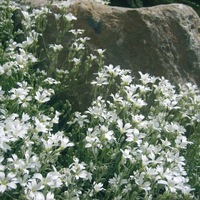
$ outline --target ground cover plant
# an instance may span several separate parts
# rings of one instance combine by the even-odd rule
[[[200,95],[198,87],[190,83],[175,86],[163,77],[156,77],[139,72],[140,79],[133,78],[130,70],[121,69],[120,66],[106,65],[103,60],[104,50],[98,49],[91,54],[87,52],[87,37],[83,36],[84,30],[73,30],[72,22],[77,18],[67,11],[68,3],[64,1],[57,5],[56,12],[52,12],[51,7],[33,8],[7,0],[2,0],[0,4],[0,199],[5,200],[13,199],[24,200],[51,200],[55,199],[84,200],[104,199],[108,200],[153,199],[199,199],[200,183],[200,141],[199,137],[200,129]],[[91,103],[83,112],[79,111],[73,101],[78,98],[77,89],[83,85],[91,86]],[[49,15],[54,17],[58,34],[53,43],[49,43],[44,37]],[[62,39],[65,35],[71,38],[66,51],[66,61],[58,68],[59,56],[63,52]],[[91,81],[89,75],[93,66],[97,69]],[[66,99],[58,99],[63,92],[69,94]]]

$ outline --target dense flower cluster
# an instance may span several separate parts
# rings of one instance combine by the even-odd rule
[[[198,87],[189,83],[175,87],[168,80],[139,72],[139,80],[133,77],[130,70],[121,69],[120,66],[104,65],[103,59],[105,50],[99,49],[93,54],[85,55],[88,37],[82,37],[84,30],[73,30],[70,22],[77,19],[71,13],[67,13],[67,8],[60,4],[56,6],[65,11],[53,14],[47,6],[36,10],[28,6],[19,5],[12,1],[2,0],[0,4],[0,140],[0,199],[9,199],[49,200],[60,199],[68,199],[72,200],[87,199],[112,199],[116,200],[129,199],[191,199],[198,199],[199,179],[199,156],[200,143],[199,139],[200,123],[200,95]],[[53,99],[62,91],[72,91],[81,84],[88,84],[88,73],[95,61],[98,69],[93,81],[90,83],[92,87],[91,104],[84,112],[75,111],[71,107],[71,99],[59,106]],[[49,15],[54,16],[59,33],[55,43],[46,43],[44,36]],[[56,69],[59,54],[63,49],[60,38],[68,34],[73,38],[69,46],[64,65]],[[17,23],[13,17],[14,13],[21,17]],[[60,29],[62,23],[66,23],[65,30]],[[191,153],[193,157],[193,162],[191,162]],[[193,167],[192,163],[197,166]]]
[[[143,74],[139,72],[140,78],[137,84],[133,82],[133,78],[128,70],[123,70],[118,67],[111,66],[104,66],[92,83],[98,90],[99,96],[108,88],[117,87],[117,92],[111,93],[107,100],[104,98],[106,94],[97,97],[90,108],[86,111],[87,117],[84,115],[85,126],[81,124],[82,131],[86,132],[85,142],[85,146],[97,160],[100,164],[96,166],[96,170],[100,172],[102,181],[105,171],[102,175],[102,163],[104,163],[104,170],[110,170],[109,167],[113,167],[113,178],[110,174],[109,184],[105,193],[112,193],[116,194],[117,190],[119,196],[115,199],[137,199],[139,194],[134,196],[133,191],[145,191],[143,198],[150,199],[155,199],[155,193],[160,193],[164,190],[171,193],[177,193],[188,194],[193,190],[188,183],[189,180],[185,168],[186,161],[182,153],[187,147],[187,145],[192,143],[186,137],[186,130],[183,122],[186,116],[195,123],[199,123],[199,91],[197,87],[189,83],[183,86],[179,86],[179,92],[177,92],[175,86],[171,85],[167,79],[161,78],[153,77],[148,74]],[[185,101],[193,93],[195,97],[192,95],[193,102],[197,110]],[[112,162],[104,162],[105,150]],[[132,187],[127,188],[129,183]],[[190,106],[190,111],[186,108]]]

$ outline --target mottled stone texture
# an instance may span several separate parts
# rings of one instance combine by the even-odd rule
[[[75,23],[75,27],[78,28],[85,29],[85,35],[91,38],[89,45],[91,49],[95,49],[99,48],[106,49],[106,62],[107,64],[111,63],[115,65],[119,65],[124,68],[128,68],[132,70],[135,75],[138,70],[143,72],[147,72],[153,75],[166,77],[174,83],[187,82],[189,81],[200,85],[200,18],[191,7],[180,4],[162,5],[148,8],[132,9],[128,8],[110,7],[87,0],[76,1],[70,7],[71,12],[79,19]]]

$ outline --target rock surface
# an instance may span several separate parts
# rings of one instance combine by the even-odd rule
[[[176,4],[162,5],[153,7],[136,9],[108,6],[94,2],[98,0],[68,0],[67,3],[70,7],[70,11],[79,19],[73,23],[75,28],[85,30],[85,36],[92,38],[89,42],[89,48],[92,50],[101,48],[106,49],[105,56],[105,64],[119,65],[124,68],[133,70],[133,75],[137,75],[139,71],[157,76],[163,76],[175,84],[177,83],[192,82],[200,86],[200,19],[196,12],[191,7],[181,4]],[[49,22],[53,26],[48,26],[47,37],[56,38],[55,22]],[[47,4],[47,0],[25,0],[36,6],[42,6]],[[57,2],[53,1],[55,4],[64,2]],[[62,64],[62,56],[60,61]],[[68,41],[68,38],[63,39]]]
[[[71,12],[79,19],[75,23],[75,28],[85,29],[85,35],[91,38],[89,45],[91,49],[96,49],[101,48],[106,50],[105,54],[106,64],[110,64],[119,65],[123,68],[127,68],[132,70],[135,75],[138,70],[153,75],[166,77],[174,83],[187,82],[189,81],[200,85],[200,18],[191,7],[180,4],[163,5],[147,8],[134,9],[115,7],[110,7],[87,0],[76,0],[70,7]]]

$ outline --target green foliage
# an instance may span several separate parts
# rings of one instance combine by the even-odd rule
[[[189,139],[194,143],[190,146],[189,146],[185,156],[187,161],[186,165],[188,173],[190,176],[190,183],[195,189],[195,197],[196,195],[197,199],[200,199],[199,188],[200,190],[200,135],[199,137],[200,129],[200,124],[198,121],[198,124],[195,129],[194,131],[193,129],[193,134],[192,134]]]
[[[140,0],[127,0],[129,4],[132,8],[136,8],[143,7],[143,2]]]
[[[165,4],[176,3],[180,3],[191,6],[200,16],[200,5],[199,0],[111,0],[110,3],[110,5],[129,7],[135,8],[146,7],[158,5]]]
[[[199,1],[195,0],[151,0],[147,1],[143,0],[127,0],[130,6],[132,7],[136,7],[151,6],[163,4],[178,3],[182,3],[188,5],[189,5],[195,8],[199,8]]]

